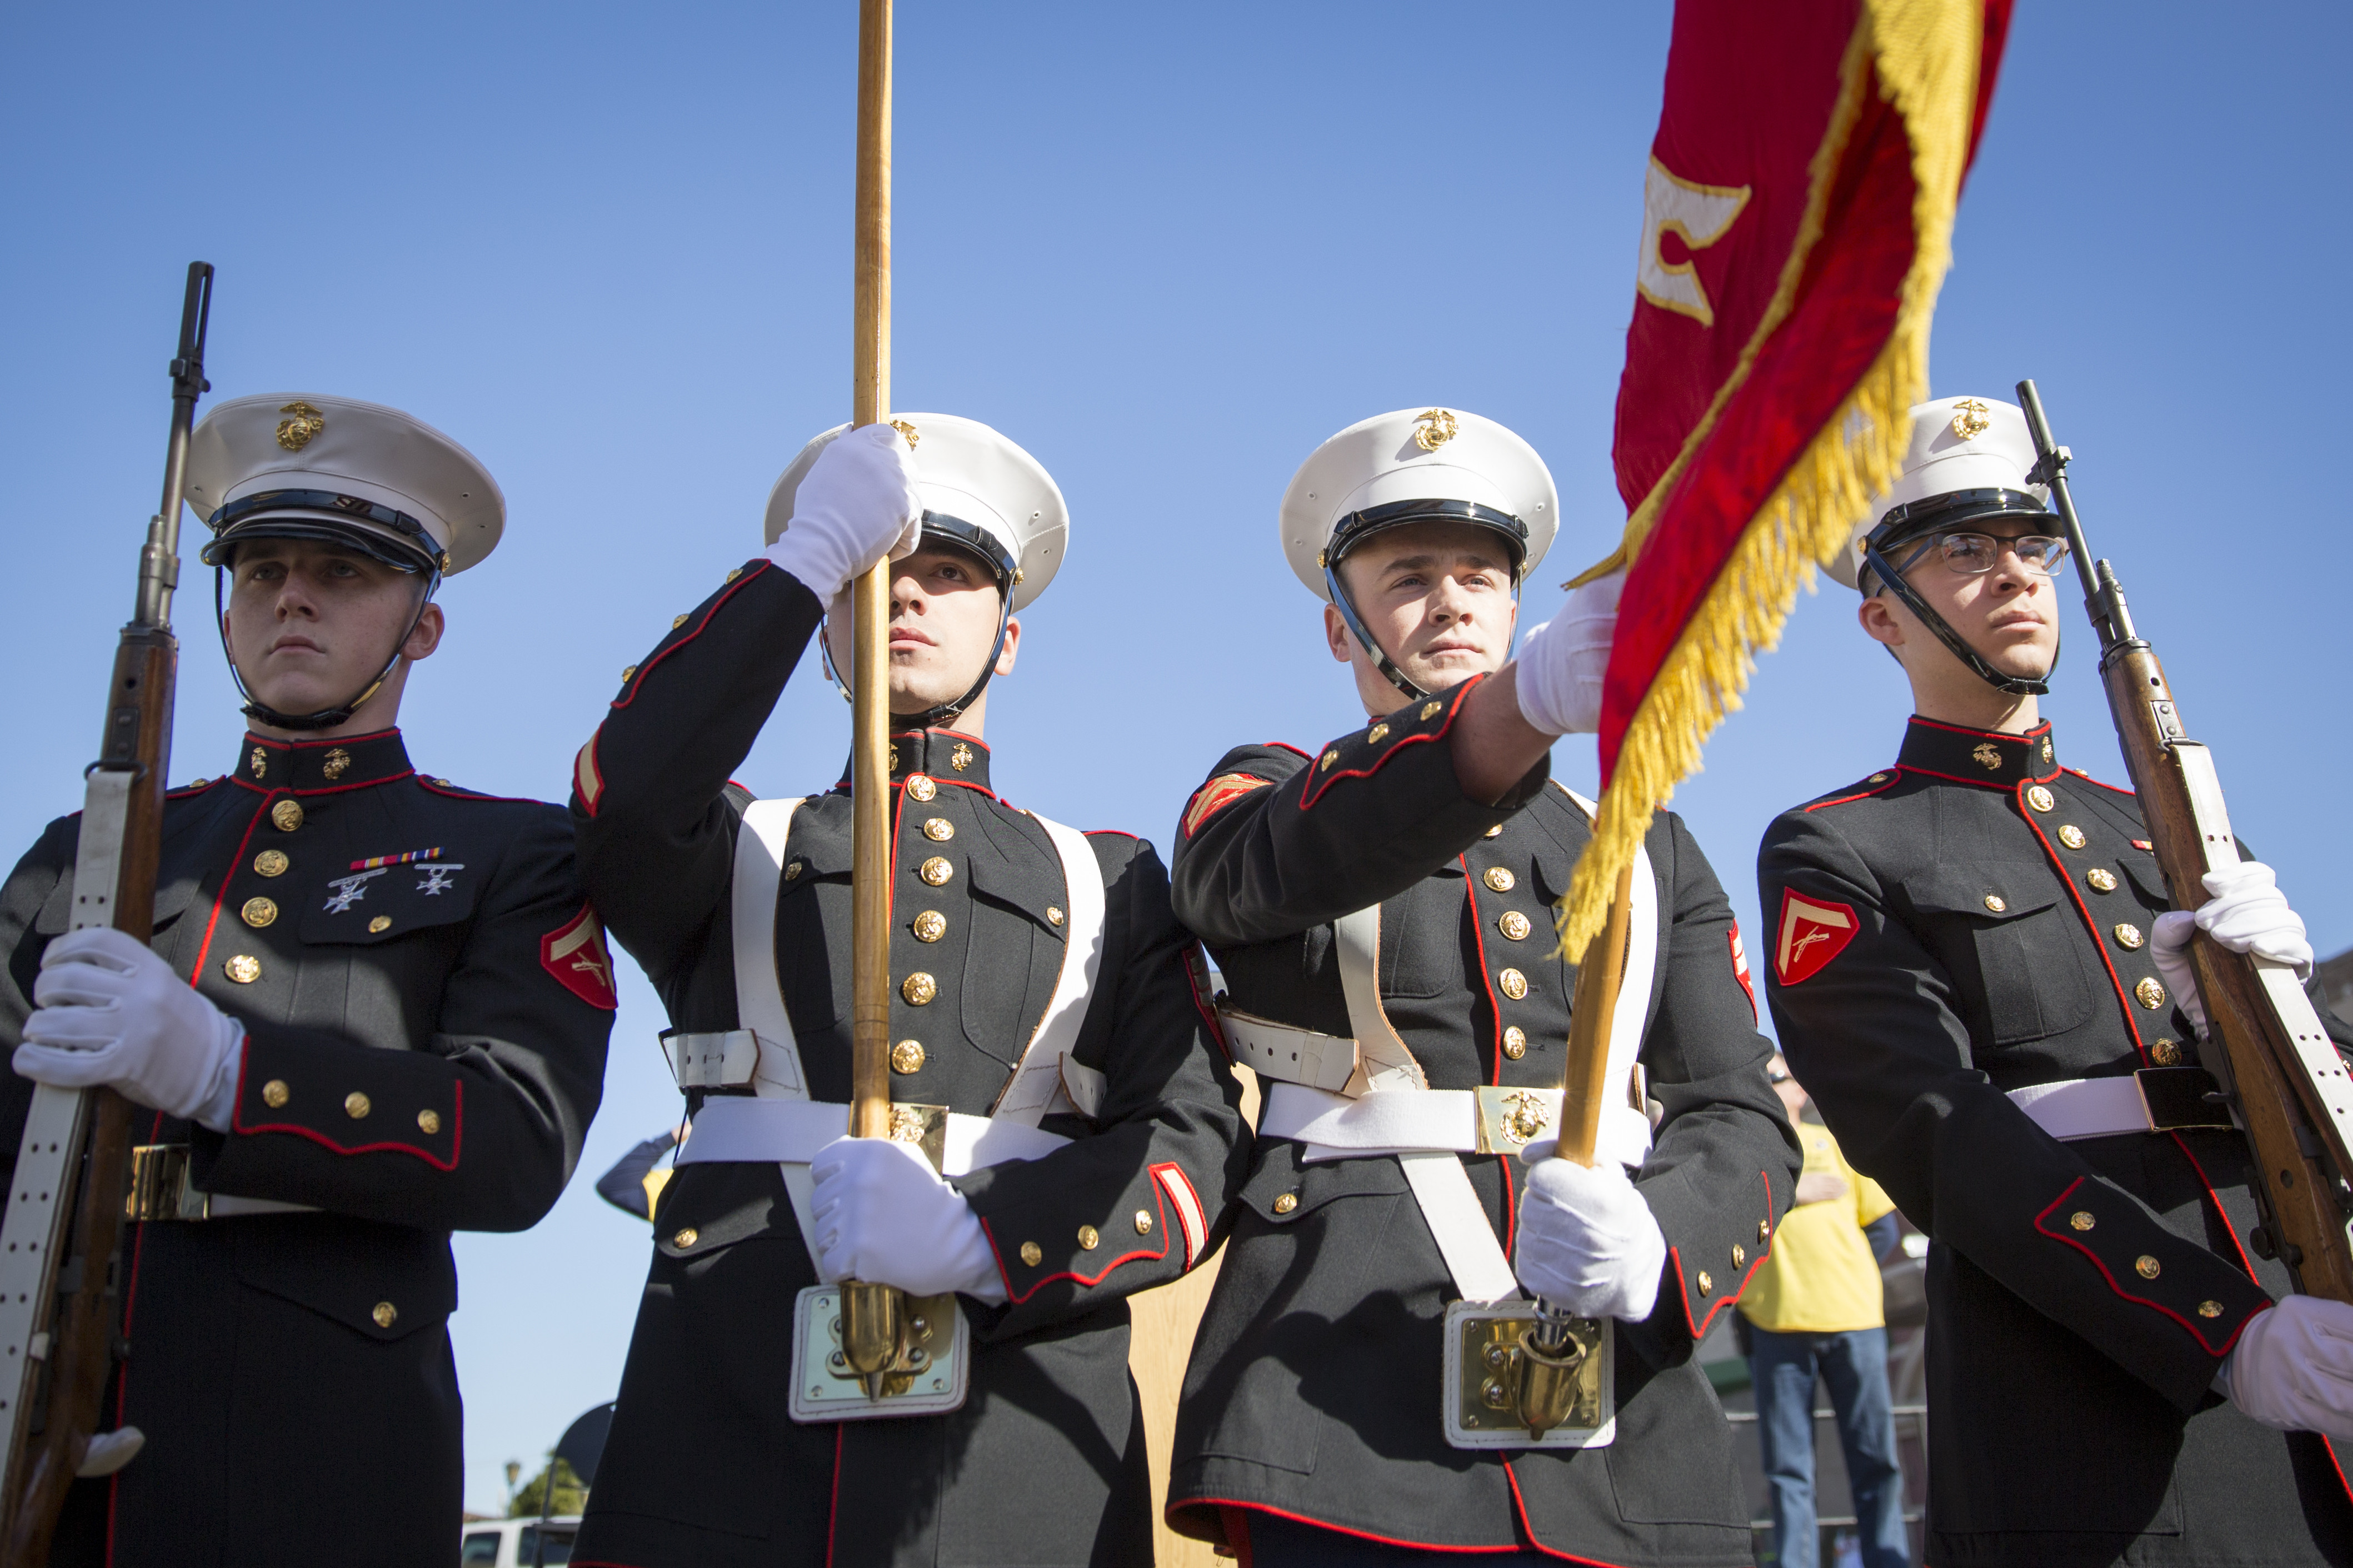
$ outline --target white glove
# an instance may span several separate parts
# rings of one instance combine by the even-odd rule
[[[12,1061],[17,1074],[39,1083],[64,1088],[110,1087],[138,1103],[226,1132],[234,1109],[244,1028],[182,979],[142,942],[111,927],[69,932],[47,945],[33,994],[38,1007],[27,1019]]]
[[[774,563],[793,574],[829,606],[853,579],[885,558],[901,559],[913,552],[920,540],[923,506],[918,494],[913,451],[901,433],[886,423],[845,431],[820,452],[795,492],[793,516],[767,555]]]
[[[1008,1299],[987,1234],[964,1196],[944,1180],[917,1149],[894,1140],[844,1137],[823,1147],[812,1163],[812,1207],[820,1274],[828,1283],[850,1278],[868,1283],[891,1285],[918,1296],[957,1291],[995,1306]]]
[[[2158,915],[2153,924],[2152,957],[2160,975],[2201,1038],[2207,1034],[2207,1019],[2188,953],[2193,929],[2205,931],[2227,950],[2295,966],[2299,981],[2310,978],[2315,960],[2304,923],[2276,888],[2274,872],[2263,863],[2249,861],[2207,873],[2201,879],[2211,898],[2194,912],[2174,910]]]
[[[2253,1421],[2282,1430],[2309,1430],[2339,1439],[2353,1439],[2353,1306],[2305,1295],[2292,1295],[2250,1319],[2215,1381],[2215,1388]]]
[[[1657,1222],[1620,1165],[1609,1160],[1592,1169],[1556,1157],[1530,1165],[1517,1226],[1517,1279],[1532,1294],[1582,1317],[1644,1321],[1654,1307],[1668,1247]]]
[[[1535,728],[1551,734],[1599,732],[1603,684],[1614,636],[1619,601],[1626,576],[1621,570],[1573,589],[1560,612],[1551,620],[1528,630],[1516,658],[1516,694],[1522,716]]]

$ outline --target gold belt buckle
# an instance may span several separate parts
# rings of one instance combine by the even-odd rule
[[[1519,1088],[1481,1087],[1475,1089],[1477,1153],[1520,1154],[1531,1142],[1557,1134],[1563,1095],[1562,1090]]]
[[[189,1180],[189,1145],[169,1143],[135,1146],[132,1152],[131,1183],[125,1202],[125,1218],[132,1221],[199,1221],[210,1218],[210,1194],[192,1188]]]

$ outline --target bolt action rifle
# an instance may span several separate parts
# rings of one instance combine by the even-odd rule
[[[2284,1262],[2298,1291],[2353,1304],[2353,1253],[2348,1253],[2348,1215],[2353,1211],[2348,1128],[2353,1128],[2353,1081],[2291,966],[2230,952],[2200,931],[2189,952],[2214,1045],[2202,1058],[2252,1147],[2263,1223],[2251,1239],[2257,1253]],[[2073,454],[2055,443],[2032,381],[2016,386],[2039,457],[2029,481],[2049,486],[2101,645],[2100,672],[2123,752],[2162,873],[2177,907],[2189,910],[2205,901],[2204,874],[2241,861],[2211,752],[2190,738],[2150,643],[2137,634],[2110,561],[2092,559],[2064,472]]]
[[[115,1092],[36,1086],[10,1183],[11,1195],[0,1232],[0,1419],[7,1430],[4,1479],[0,1479],[0,1568],[42,1568],[71,1481],[88,1456],[111,1363],[119,1352],[118,1246],[129,1184],[132,1107]],[[173,402],[161,510],[150,521],[141,554],[134,618],[121,629],[107,696],[100,758],[89,768],[74,875],[70,929],[112,926],[145,942],[152,935],[176,675],[177,644],[170,625],[171,597],[179,577],[178,529],[195,404],[209,386],[202,369],[214,268],[197,261],[188,268],[178,353],[170,365]]]

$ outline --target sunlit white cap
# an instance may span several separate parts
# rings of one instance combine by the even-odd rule
[[[1391,412],[1355,424],[1323,443],[1298,469],[1284,495],[1278,518],[1284,556],[1301,581],[1320,596],[1328,596],[1324,563],[1335,540],[1342,552],[1387,527],[1413,521],[1455,520],[1494,527],[1519,546],[1523,577],[1548,551],[1557,531],[1558,493],[1547,468],[1531,446],[1507,427],[1474,414],[1435,407]],[[1437,503],[1423,511],[1409,503]]]
[[[892,420],[911,439],[926,531],[963,544],[1010,571],[1010,609],[1019,611],[1041,594],[1060,566],[1070,529],[1067,506],[1054,479],[1030,454],[993,428],[976,420],[944,414],[905,413]],[[773,545],[789,522],[798,485],[822,449],[851,426],[843,424],[813,438],[791,462],[773,488],[765,515],[765,540]]]
[[[503,532],[503,495],[484,466],[455,440],[400,410],[321,394],[276,394],[237,398],[219,404],[194,428],[189,447],[185,501],[216,533],[202,559],[216,565],[237,541],[267,537],[325,538],[348,542],[407,568],[438,563],[445,574],[461,572],[489,555]]]
[[[1911,436],[1900,477],[1888,491],[1874,500],[1845,548],[1827,567],[1831,575],[1852,588],[1859,583],[1864,539],[1897,509],[1957,492],[2003,490],[2045,501],[2048,488],[2027,483],[2038,458],[2023,411],[2010,403],[1963,395],[1925,402],[1910,409]]]

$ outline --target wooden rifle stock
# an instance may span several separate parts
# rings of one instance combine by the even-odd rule
[[[2353,1251],[2348,1251],[2348,1128],[2353,1128],[2353,1082],[2292,967],[2231,952],[2200,931],[2189,952],[2208,1022],[2210,1048],[2200,1060],[2216,1077],[2252,1148],[2263,1226],[2252,1240],[2258,1253],[2284,1262],[2300,1292],[2353,1304]],[[2177,908],[2193,910],[2208,898],[2202,877],[2241,861],[2211,755],[2205,745],[2189,739],[2161,666],[2149,642],[2137,635],[2110,562],[2092,562],[2063,470],[2071,454],[2054,444],[2033,383],[2017,386],[2040,457],[2032,479],[2050,485],[2102,644],[2101,674],[2119,741],[2158,860]]]
[[[6,1428],[5,1469],[0,1491],[0,1568],[43,1568],[69,1489],[99,1424],[120,1318],[118,1253],[131,1160],[132,1105],[110,1089],[79,1091],[37,1086],[11,1181],[10,1202],[0,1229],[0,1419]],[[152,934],[174,697],[177,645],[169,622],[170,599],[178,576],[177,532],[195,404],[207,385],[202,368],[213,268],[199,261],[189,266],[179,354],[170,367],[174,387],[162,509],[148,527],[133,619],[122,629],[110,679],[100,760],[90,769],[77,856],[71,930],[112,926],[145,942]]]

